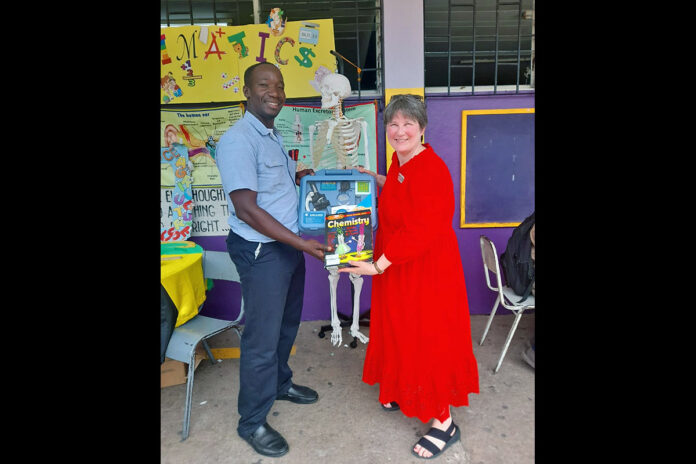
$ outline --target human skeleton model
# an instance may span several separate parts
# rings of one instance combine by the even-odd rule
[[[331,73],[323,77],[320,82],[319,89],[322,96],[322,108],[334,110],[331,119],[319,121],[309,126],[310,142],[310,152],[313,158],[314,166],[318,169],[351,169],[358,166],[358,148],[361,137],[363,141],[365,157],[365,168],[370,169],[367,135],[367,124],[363,118],[349,119],[344,116],[341,109],[342,100],[351,94],[350,83],[346,77],[337,73]],[[332,328],[331,341],[334,346],[339,346],[342,342],[341,328],[337,310],[336,295],[337,286],[340,275],[335,267],[328,267],[329,274],[331,306],[331,324]],[[363,343],[367,343],[370,339],[359,331],[359,315],[360,295],[363,283],[363,277],[349,272],[349,277],[354,288],[353,305],[353,318],[349,333]],[[346,246],[343,235],[338,235],[339,246]],[[327,153],[323,153],[326,147]]]
[[[359,143],[362,138],[365,156],[364,167],[370,170],[367,130],[367,124],[363,118],[349,119],[344,116],[341,109],[341,104],[344,99],[351,95],[350,83],[346,77],[337,73],[332,73],[323,77],[319,84],[319,89],[322,96],[322,109],[333,109],[332,118],[325,120],[319,121],[309,126],[310,140],[310,151],[315,169],[350,169],[358,166],[358,151]]]

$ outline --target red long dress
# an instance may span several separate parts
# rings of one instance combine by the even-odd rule
[[[468,302],[459,248],[453,228],[454,200],[453,182],[447,166],[427,143],[425,149],[402,166],[394,152],[385,184],[379,197],[378,212],[378,226],[375,239],[375,260],[383,254],[393,263],[383,274],[373,276],[372,287],[369,341],[363,371],[363,381],[371,385],[380,383],[379,402],[384,403],[396,401],[405,415],[426,422],[435,417],[442,420],[448,418],[448,405],[457,406],[468,405],[468,393],[479,393],[478,370],[472,347]]]

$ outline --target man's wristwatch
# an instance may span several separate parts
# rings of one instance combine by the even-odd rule
[[[373,261],[373,265],[378,274],[382,274],[384,271],[378,267],[376,260],[374,263]]]

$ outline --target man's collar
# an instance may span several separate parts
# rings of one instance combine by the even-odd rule
[[[269,133],[269,129],[254,115],[250,111],[246,111],[244,115],[244,119],[248,118],[248,122],[262,135],[265,135]],[[275,134],[275,125],[273,128]]]

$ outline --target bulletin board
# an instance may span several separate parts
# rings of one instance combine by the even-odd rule
[[[161,241],[182,240],[192,236],[225,236],[229,230],[227,219],[229,215],[227,199],[222,187],[216,160],[216,147],[220,137],[244,115],[243,103],[209,108],[175,109],[161,106],[161,162],[160,166],[161,218]],[[285,105],[275,119],[274,124],[283,137],[283,144],[287,150],[298,150],[297,170],[311,168],[317,171],[328,167],[321,164],[315,164],[309,155],[309,126],[332,117],[332,110],[311,106]],[[366,159],[363,142],[359,142],[358,161],[376,173],[378,160],[377,143],[377,103],[373,101],[344,107],[344,114],[348,119],[364,119],[367,127],[368,151]],[[185,172],[181,169],[190,162],[191,172]],[[174,149],[180,156],[176,159],[170,154]]]
[[[513,227],[518,225],[535,210],[534,195],[535,191],[534,108],[519,108],[515,109],[469,110],[462,111],[461,209],[460,228]]]
[[[286,98],[311,97],[320,95],[317,84],[317,77],[323,77],[323,73],[336,72],[336,58],[329,52],[335,49],[333,19],[323,19],[308,21],[280,21],[276,25],[270,18],[266,23],[235,26],[203,26],[197,25],[161,28],[160,59],[160,104],[171,104],[245,101],[242,89],[244,71],[253,64],[266,61],[278,66],[284,77]]]
[[[242,117],[244,109],[242,103],[209,108],[174,109],[162,105],[160,130],[161,146],[160,171],[161,215],[161,241],[184,240],[192,236],[209,236],[226,235],[229,230],[227,219],[229,214],[227,200],[223,190],[216,162],[216,147],[220,137]],[[176,153],[176,157],[169,153]]]

